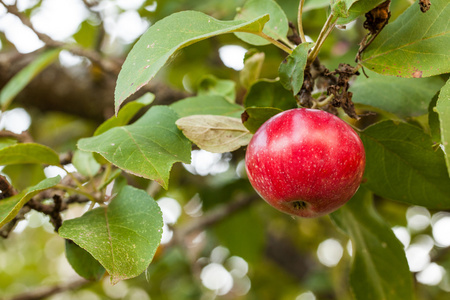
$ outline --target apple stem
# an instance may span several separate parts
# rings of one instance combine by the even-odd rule
[[[331,102],[334,98],[335,97],[334,94],[330,94],[332,95],[329,95],[326,99],[322,101],[318,101],[317,103],[318,107],[322,107],[326,105]]]

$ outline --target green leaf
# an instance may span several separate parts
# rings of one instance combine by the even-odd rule
[[[11,183],[14,187],[16,189],[20,191],[26,188],[37,184],[46,178],[43,168],[41,164],[15,164],[13,165],[7,165],[2,169],[2,173],[6,174],[10,179]]]
[[[450,24],[447,19],[450,14],[450,2],[447,0],[435,0],[430,10],[424,14],[413,4],[393,22],[387,25],[363,53],[361,64],[369,69],[381,74],[411,78],[427,77],[450,72],[450,53],[447,46],[450,45]]]
[[[384,121],[369,127],[360,133],[366,152],[366,163],[365,176],[367,180],[365,186],[380,196],[405,203],[424,206],[433,209],[450,209],[450,180],[446,167],[443,153],[440,149],[434,150],[430,135],[426,134],[418,127],[401,122]]]
[[[105,268],[85,250],[70,240],[65,240],[65,249],[66,257],[68,261],[77,274],[88,280],[97,281],[101,279],[105,272]]]
[[[238,9],[238,11],[235,20],[251,20],[268,13],[270,14],[270,19],[264,27],[262,32],[276,40],[286,41],[286,37],[289,27],[287,18],[281,7],[273,0],[247,0],[243,7]],[[270,42],[263,38],[247,33],[235,33],[236,36],[245,42],[257,46],[270,44]]]
[[[146,93],[138,99],[134,101],[128,103],[121,109],[117,115],[110,118],[104,122],[98,127],[94,133],[94,136],[99,135],[105,132],[110,129],[115,127],[127,125],[134,116],[144,107],[152,103],[155,97],[155,95],[151,93]]]
[[[303,84],[304,76],[304,70],[306,65],[308,53],[314,44],[312,43],[302,43],[296,47],[290,55],[280,64],[279,71],[280,81],[284,88],[292,91],[294,96],[298,94]]]
[[[101,185],[98,186],[98,190],[102,190],[103,189],[114,180],[116,180],[114,183],[114,188],[116,187],[117,181],[116,179],[121,178],[124,178],[120,176],[122,172],[122,170],[120,169],[115,169],[111,172],[110,172],[108,177],[106,177]],[[126,179],[124,179],[125,183],[126,186]],[[113,194],[114,192],[114,190],[113,189]],[[123,179],[119,179],[121,180]]]
[[[341,16],[337,21],[337,25],[342,25],[347,24],[352,21],[368,12],[382,3],[386,1],[387,0],[358,0],[360,1],[354,0],[344,0],[348,9],[348,16],[341,15]]]
[[[439,115],[440,125],[441,139],[441,143],[444,148],[445,158],[449,174],[450,172],[450,78],[442,89],[441,89],[438,100],[437,99],[436,109]]]
[[[161,210],[155,201],[144,191],[127,185],[112,199],[109,205],[100,207],[89,211],[79,218],[64,221],[59,230],[59,235],[74,242],[93,256],[109,273],[113,284],[123,280],[135,277],[141,274],[149,265],[161,240],[163,223]]]
[[[167,106],[153,106],[137,121],[131,125],[116,127],[109,130],[100,135],[79,140],[78,145],[79,149],[85,151],[96,152],[102,155],[106,159],[118,167],[132,174],[157,181],[161,185],[166,189],[168,188],[169,173],[172,166],[175,162],[182,162],[189,163],[191,154],[191,145],[178,129],[174,123],[178,118],[177,114]]]
[[[427,113],[428,104],[437,91],[442,87],[443,83],[442,79],[438,77],[424,78],[401,78],[381,75],[370,71],[365,71],[369,77],[359,76],[355,82],[351,85],[350,90],[353,94],[352,102],[369,105],[395,114],[402,117],[418,116]]]
[[[348,7],[349,9],[350,5],[356,0],[338,0],[333,4],[332,3],[331,8],[333,15],[337,18],[345,18],[349,16]]]
[[[87,20],[82,22],[79,26],[79,30],[74,34],[72,36],[75,40],[77,44],[85,48],[94,48],[97,40],[97,36],[102,33],[98,32],[102,29],[98,29],[97,25],[92,23],[92,20]]]
[[[116,176],[114,180],[112,192],[112,194],[116,194],[117,193],[121,190],[126,186],[128,185],[127,182],[127,178],[123,176]]]
[[[248,144],[252,136],[252,134],[245,128],[240,119],[231,117],[212,115],[191,115],[193,116],[183,117],[176,121],[176,125],[182,130],[184,135],[188,138],[200,148],[207,151],[218,153],[230,152]]]
[[[18,143],[18,141],[16,139],[7,137],[0,137],[0,149],[13,145]]]
[[[313,10],[330,6],[330,4],[331,0],[305,0],[303,8],[303,13]]]
[[[245,97],[244,102],[244,107],[271,107],[278,108],[282,110],[285,110],[297,107],[296,97],[295,99],[290,91],[286,90],[281,84],[279,80],[272,80],[264,79],[257,82],[251,86],[248,92]]]
[[[32,62],[20,71],[4,86],[0,92],[0,103],[2,111],[5,111],[11,103],[16,95],[37,75],[44,69],[52,63],[58,58],[59,53],[62,49],[54,49],[42,53]]]
[[[50,148],[46,146],[40,144],[32,143],[19,143],[21,144],[16,144],[0,149],[0,165],[23,164],[45,164],[59,166],[60,164],[59,157],[57,153]]]
[[[265,107],[248,107],[245,111],[243,118],[244,119],[243,124],[251,133],[255,133],[261,125],[267,121],[270,118],[283,111],[277,108]]]
[[[10,221],[18,214],[20,210],[23,206],[27,202],[33,197],[42,191],[50,188],[54,186],[60,182],[61,178],[59,175],[55,177],[45,179],[37,184],[28,188],[17,194],[11,197],[4,199],[0,200],[0,228],[4,225]]]
[[[440,143],[441,141],[441,133],[440,126],[439,115],[435,109],[439,94],[438,92],[433,98],[429,105],[428,112],[428,123],[430,130],[430,134],[432,138],[433,143]]]
[[[255,82],[256,82],[260,75],[265,56],[264,52],[259,52],[254,49],[249,49],[245,55],[244,60],[244,68],[240,72],[240,83],[247,89]]]
[[[264,230],[265,225],[258,211],[251,208],[248,208],[231,215],[211,228],[216,235],[222,245],[226,247],[232,254],[242,257],[248,262],[258,264],[264,252],[264,248],[267,242],[267,237]],[[239,232],[239,234],[229,234],[232,232]]]
[[[236,86],[235,82],[231,80],[227,80],[219,79],[212,75],[206,75],[199,80],[197,95],[202,96],[220,96],[224,97],[227,101],[231,103],[235,103],[236,93]]]
[[[72,162],[74,166],[81,175],[88,177],[93,177],[97,174],[100,169],[101,165],[96,161],[92,152],[88,152],[77,150],[76,150],[73,155]]]
[[[228,102],[226,99],[221,96],[197,96],[183,99],[174,103],[170,106],[180,117],[184,117],[192,115],[219,115],[239,118],[244,110],[242,106]]]
[[[403,247],[394,234],[387,223],[377,214],[373,207],[372,194],[361,188],[345,206],[330,215],[335,224],[351,238],[353,251],[350,275],[350,283],[355,299],[371,300],[388,299],[400,299],[404,300],[413,299],[413,283]]]
[[[128,55],[123,65],[118,77],[115,93],[115,108],[116,114],[124,100],[129,96],[134,93],[150,81],[176,51],[199,41],[218,35],[227,33],[238,32],[261,33],[264,25],[269,19],[269,15],[260,16],[250,21],[235,20],[233,21],[221,21],[199,12],[193,11],[182,11],[184,12],[175,13],[155,23],[145,32],[134,46]]]

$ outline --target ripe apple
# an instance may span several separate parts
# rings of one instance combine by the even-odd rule
[[[298,108],[285,111],[274,116],[264,123],[253,136],[248,146],[245,159],[246,169],[250,183],[262,198],[276,209],[292,215],[304,217],[316,217],[327,214],[336,210],[347,202],[356,192],[361,182],[365,164],[365,153],[363,145],[358,135],[349,125],[339,118],[324,111],[313,109]]]

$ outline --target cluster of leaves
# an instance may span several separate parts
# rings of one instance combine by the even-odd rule
[[[368,77],[360,76],[350,85],[353,76],[348,75],[340,86],[330,89],[330,85],[319,86],[320,79],[308,80],[324,39],[335,26],[347,24],[377,7],[382,1],[332,0],[328,19],[316,43],[306,43],[300,34],[300,45],[293,44],[288,37],[290,26],[284,11],[272,0],[248,0],[232,21],[222,21],[197,11],[184,11],[170,15],[151,26],[130,51],[119,75],[115,93],[115,116],[103,123],[91,137],[80,139],[72,162],[89,184],[81,184],[75,177],[70,184],[64,184],[59,176],[45,179],[43,172],[16,194],[0,201],[0,227],[14,220],[29,200],[44,190],[59,189],[69,194],[80,193],[100,206],[75,219],[65,221],[58,229],[59,235],[67,240],[66,249],[69,262],[80,275],[90,279],[98,279],[107,270],[113,283],[139,275],[148,267],[161,240],[163,222],[161,213],[155,201],[145,191],[126,185],[119,175],[121,171],[155,181],[167,190],[171,168],[175,162],[190,163],[192,144],[207,151],[221,153],[230,152],[248,144],[253,134],[267,119],[280,112],[301,105],[307,79],[311,85],[308,89],[313,107],[324,108],[333,98],[348,94],[359,112],[375,111],[382,120],[358,131],[366,149],[367,163],[363,187],[347,205],[331,215],[332,222],[352,239],[354,252],[350,281],[356,299],[409,299],[413,298],[413,283],[402,247],[387,224],[374,210],[372,204],[374,194],[395,201],[439,210],[450,209],[450,81],[444,82],[445,74],[450,72],[450,57],[446,45],[450,44],[449,5],[446,0],[433,0],[432,8],[424,14],[415,6],[411,6],[393,22],[370,34],[377,35],[358,55],[358,65],[351,70],[365,68]],[[247,51],[244,68],[240,73],[240,82],[247,90],[242,103],[236,103],[235,82],[209,76],[204,78],[196,95],[167,106],[152,106],[130,126],[129,121],[143,108],[151,104],[154,97],[150,94],[125,104],[126,99],[149,82],[177,51],[194,43],[226,33],[233,33],[241,40],[256,47],[273,44],[286,52],[286,58],[279,64],[279,77],[274,79],[260,78],[261,67],[264,63],[264,53],[257,50]],[[13,139],[1,139],[0,165],[7,166],[2,172],[8,174],[8,166],[42,164],[63,167],[56,152],[45,146],[33,143],[19,143]],[[56,49],[45,53],[16,76],[0,93],[0,103],[4,111],[16,94],[41,70],[55,60],[60,50]],[[115,179],[114,188],[108,195],[104,189]],[[329,77],[343,72],[322,73]],[[376,90],[384,91],[380,98]],[[106,168],[99,177],[100,168]],[[428,115],[425,120],[417,116]]]

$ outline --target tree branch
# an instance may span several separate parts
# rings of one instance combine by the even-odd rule
[[[96,64],[104,71],[111,74],[116,75],[119,73],[120,69],[122,63],[111,59],[106,59],[101,56],[100,53],[74,45],[67,44],[53,39],[49,36],[35,29],[29,18],[20,12],[15,4],[13,5],[9,5],[5,4],[3,0],[0,0],[0,3],[4,5],[8,12],[18,17],[24,25],[30,28],[38,37],[42,41],[49,47],[56,48],[63,48],[71,52],[72,54],[85,57],[92,61],[92,63]]]
[[[200,217],[193,219],[185,224],[174,230],[174,236],[170,243],[166,246],[171,246],[182,243],[182,241],[186,236],[195,232],[201,231],[212,225],[216,224],[228,217],[234,213],[248,206],[256,200],[260,198],[257,194],[245,197],[239,198],[236,200],[220,206],[212,210],[206,214]]]
[[[79,279],[74,281],[60,284],[55,286],[45,287],[39,288],[32,291],[13,296],[3,300],[34,300],[43,299],[52,295],[63,292],[76,290],[87,285],[93,283],[84,279]]]
[[[85,203],[91,201],[86,197],[79,194],[75,194],[64,198],[60,195],[63,193],[59,190],[49,189],[44,191],[43,191],[31,199],[21,208],[19,212],[11,221],[0,228],[0,237],[7,238],[14,229],[18,222],[24,219],[26,214],[32,209],[50,216],[50,220],[55,228],[56,232],[61,225],[62,221],[60,213],[65,210],[67,210],[69,205],[75,203]],[[42,204],[41,200],[53,198],[55,204]],[[3,176],[0,175],[0,183]]]
[[[91,120],[99,123],[114,114],[114,91],[117,76],[98,76],[88,66],[80,65],[68,68],[63,67],[58,64],[52,64],[44,70],[29,83],[16,97],[14,101],[24,107],[33,107],[43,111],[59,111]],[[21,69],[36,58],[41,51],[37,51],[32,53],[22,54],[15,52],[0,53],[0,89]],[[134,99],[148,92],[154,93],[156,98],[153,104],[160,105],[169,104],[191,95],[187,92],[176,90],[163,83],[153,80],[129,99]]]
[[[18,142],[23,143],[28,143],[33,142],[33,140],[29,133],[26,131],[23,132],[19,134],[6,130],[1,130],[0,133],[0,137],[12,138],[17,140]]]
[[[16,192],[13,187],[6,178],[5,176],[0,175],[0,200],[6,198],[10,197],[16,194]]]

